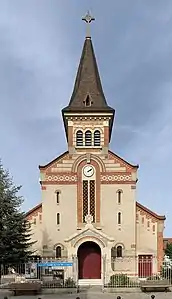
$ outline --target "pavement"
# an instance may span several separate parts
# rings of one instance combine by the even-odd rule
[[[40,299],[38,298],[45,299],[71,299],[75,299],[78,297],[81,299],[117,299],[118,296],[121,296],[121,299],[147,299],[151,298],[152,293],[116,293],[111,294],[107,293],[97,293],[87,292],[76,294],[75,293],[71,294],[57,294],[59,293],[53,294],[43,294],[35,296],[12,296],[11,293],[7,292],[2,292],[1,290],[0,295],[0,299],[4,299],[5,295],[9,299]],[[171,292],[165,293],[163,292],[159,293],[155,292],[157,293],[153,293],[155,295],[155,299],[172,299],[172,294]]]

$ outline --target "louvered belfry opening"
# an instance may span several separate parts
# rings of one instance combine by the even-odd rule
[[[92,144],[92,132],[89,130],[88,129],[85,133],[85,146],[91,146]]]
[[[99,130],[96,130],[94,133],[94,146],[100,146],[101,142],[101,141],[100,138],[101,140],[101,135]]]
[[[83,146],[83,132],[80,130],[78,130],[76,134],[76,145],[79,146]]]

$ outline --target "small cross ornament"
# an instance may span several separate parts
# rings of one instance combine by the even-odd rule
[[[87,23],[87,26],[86,37],[90,37],[90,23],[96,19],[90,15],[89,10],[86,15],[84,15],[86,16],[81,19]]]

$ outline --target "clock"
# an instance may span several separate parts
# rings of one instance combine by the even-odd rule
[[[89,165],[85,166],[83,171],[85,176],[87,177],[91,177],[94,173],[94,169],[93,166]]]

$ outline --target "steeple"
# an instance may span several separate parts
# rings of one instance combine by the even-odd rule
[[[88,27],[91,21],[95,19],[88,14],[82,19],[87,22],[87,31],[81,56],[78,68],[74,86],[73,92],[68,106],[63,109],[62,112],[65,125],[65,129],[67,130],[67,123],[65,115],[69,113],[90,113],[91,115],[95,113],[110,113],[111,117],[109,125],[110,125],[110,134],[112,129],[113,121],[115,111],[113,108],[109,107],[105,98],[101,82],[97,64],[92,42],[90,35],[90,31]]]
[[[91,39],[87,37],[85,40],[80,61],[75,82],[73,92],[69,104],[65,109],[65,111],[75,111],[80,110],[89,111],[93,111],[97,110],[102,111],[111,109],[107,104],[102,87],[98,69],[97,64]],[[87,104],[86,102],[87,99]]]

